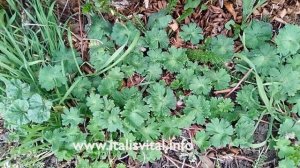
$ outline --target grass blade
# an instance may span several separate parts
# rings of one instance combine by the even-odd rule
[[[105,72],[113,67],[123,60],[124,60],[127,55],[133,50],[137,43],[139,39],[140,35],[140,33],[137,33],[132,43],[131,44],[122,56],[112,64],[100,72],[96,74],[98,75],[101,74]]]

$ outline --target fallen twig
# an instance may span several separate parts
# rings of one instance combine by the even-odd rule
[[[182,164],[180,165],[184,164],[183,163],[165,154],[163,154],[164,157],[170,161],[177,167],[179,168],[179,167],[176,163]],[[186,167],[195,168],[195,167],[186,163],[185,164]],[[175,163],[173,162],[177,162]]]
[[[253,70],[253,68],[252,68],[243,76],[244,77],[240,79],[240,80],[235,87],[231,89],[231,91],[227,94],[225,95],[225,99],[226,98],[232,94],[235,90],[239,88],[239,87],[242,83],[250,74]]]
[[[215,95],[227,93],[231,91],[232,89],[233,88],[229,88],[227,89],[215,91],[214,92]]]
[[[68,6],[69,0],[67,0],[66,4],[65,4],[63,9],[59,17],[59,19],[61,19],[65,11],[67,6]]]
[[[172,164],[176,166],[178,168],[180,168],[173,160],[172,158],[166,155],[164,155],[165,158],[171,162],[172,162]]]
[[[233,156],[233,157],[240,160],[244,160],[248,161],[252,163],[255,162],[253,160],[248,158],[244,156],[236,155]]]
[[[81,0],[78,0],[79,10],[79,14],[78,12],[79,18],[79,24],[80,30],[80,34],[81,40],[80,38],[80,43],[81,57],[84,58],[83,43],[83,39],[82,41],[83,35],[82,23],[81,14]]]

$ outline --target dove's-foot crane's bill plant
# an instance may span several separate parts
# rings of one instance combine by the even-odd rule
[[[129,140],[135,142],[154,142],[181,136],[183,132],[191,126],[203,127],[190,139],[197,147],[193,153],[200,154],[209,148],[223,148],[227,146],[233,146],[241,148],[257,148],[266,145],[278,151],[279,167],[300,167],[300,149],[299,145],[300,135],[300,27],[288,24],[276,34],[272,34],[272,25],[255,19],[241,33],[244,43],[245,50],[234,54],[234,39],[223,35],[204,38],[201,28],[195,22],[180,26],[179,37],[185,42],[199,48],[194,50],[174,47],[170,44],[168,24],[173,20],[172,16],[163,11],[151,15],[148,20],[148,24],[142,29],[130,20],[111,23],[99,16],[92,16],[92,24],[86,27],[90,41],[89,46],[89,61],[83,62],[77,51],[71,47],[66,47],[63,43],[53,47],[51,52],[33,53],[32,57],[3,47],[7,43],[17,45],[8,41],[19,36],[28,37],[27,31],[21,31],[16,34],[10,34],[7,28],[1,27],[1,36],[4,40],[0,47],[1,56],[7,55],[0,59],[1,98],[0,102],[1,116],[9,133],[8,141],[20,143],[19,149],[39,153],[50,151],[60,160],[69,160],[76,159],[78,167],[96,166],[109,167],[125,155],[141,162],[154,162],[163,156],[162,151],[150,150],[125,151],[91,150],[76,151],[72,143],[95,143],[111,141],[122,142]],[[269,121],[269,129],[265,140],[261,142],[254,141],[253,135],[262,118]],[[248,71],[248,76],[235,92],[229,95],[217,96],[213,92],[233,88]],[[5,160],[12,163],[17,154],[13,152]],[[90,74],[83,72],[81,67],[88,65],[92,70]],[[225,62],[234,62],[234,71],[225,66]],[[43,54],[47,56],[36,60],[36,54]],[[19,69],[10,69],[8,65],[13,65]],[[18,60],[14,55],[20,55]],[[125,167],[122,163],[118,167]]]

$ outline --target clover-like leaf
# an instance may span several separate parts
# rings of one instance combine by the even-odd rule
[[[268,23],[261,21],[253,20],[255,21],[252,21],[251,25],[245,28],[244,32],[245,34],[245,38],[246,46],[249,48],[257,48],[262,45],[267,41],[271,40],[272,36],[272,25],[269,23]]]
[[[209,140],[209,136],[204,132],[206,131],[200,131],[199,133],[198,131],[193,142],[199,147],[201,151],[205,151],[210,145]]]
[[[193,69],[191,68],[183,68],[183,70],[182,68],[177,76],[178,81],[179,80],[181,86],[185,89],[189,89],[189,86],[191,82],[191,79],[194,78],[195,73]]]
[[[62,116],[62,125],[66,126],[70,125],[72,127],[76,127],[76,126],[84,121],[84,119],[80,117],[80,113],[78,109],[73,107],[69,109],[64,109],[64,114],[60,115]]]
[[[285,137],[285,136],[293,138],[296,136],[299,140],[300,138],[300,123],[296,122],[294,122],[291,118],[287,118],[280,126],[279,133],[281,136]]]
[[[26,83],[20,82],[22,81],[15,79],[11,79],[13,80],[7,81],[5,83],[6,87],[5,91],[6,95],[7,98],[12,100],[17,99],[28,99],[30,96],[31,95],[30,90],[30,86]]]
[[[135,100],[129,100],[124,107],[124,111],[122,112],[122,116],[126,117],[125,118],[125,122],[127,122],[133,130],[134,129],[139,128],[149,116],[150,108],[146,105],[144,105],[141,101]]]
[[[159,124],[154,121],[156,120],[152,119],[149,119],[146,126],[142,126],[139,130],[139,132],[142,136],[141,137],[142,140],[147,140],[151,141],[155,139],[155,140],[158,139],[160,134],[159,129]]]
[[[185,41],[191,41],[192,44],[198,44],[200,40],[203,40],[203,34],[202,36],[203,30],[199,27],[198,27],[196,23],[190,23],[190,24],[182,26],[182,32],[179,33],[181,38]]]
[[[154,80],[156,80],[160,78],[162,73],[163,73],[162,69],[160,64],[151,64],[150,66],[149,64],[149,68],[146,71],[146,75],[147,73],[146,77],[149,81]]]
[[[253,85],[244,85],[242,89],[238,91],[236,101],[237,99],[237,103],[241,105],[243,108],[243,109],[247,110],[254,109],[258,109],[259,105],[258,96],[257,92]]]
[[[291,104],[293,104],[292,112],[294,113],[298,113],[296,114],[300,115],[300,97],[296,96],[297,97],[294,97],[288,100],[290,101],[287,101]]]
[[[271,69],[272,68],[277,68],[280,62],[280,56],[278,55],[275,47],[271,45],[267,44],[261,44],[257,49],[253,50],[246,55],[249,55],[249,58],[256,67],[257,72],[261,73],[261,75],[268,76]]]
[[[99,126],[99,122],[94,118],[92,118],[89,122],[86,128],[90,131],[90,134],[93,140],[101,141],[105,140],[105,136],[104,131],[101,131],[102,128]]]
[[[289,159],[285,159],[280,161],[279,162],[279,167],[282,168],[288,168],[297,167],[294,162],[293,160]]]
[[[45,100],[38,94],[34,94],[29,100],[29,104],[30,106],[28,111],[28,115],[27,115],[29,120],[36,123],[41,123],[45,121],[48,121],[50,117],[50,111],[52,106],[52,102],[47,100]]]
[[[286,66],[282,66],[277,69],[272,69],[271,73],[270,71],[270,76],[272,76],[268,79],[273,82],[277,82],[277,85],[279,85],[279,90],[282,94],[286,94],[289,96],[294,96],[300,89],[300,79],[296,78],[295,77],[300,75],[300,72],[293,69],[291,66],[285,65]],[[294,82],[291,82],[292,81]]]
[[[55,129],[52,131],[46,131],[43,136],[51,145],[51,150],[59,160],[72,160],[77,152],[75,148],[74,149],[74,144],[85,143],[86,143],[86,135],[77,127],[62,127],[60,128]]]
[[[114,92],[121,86],[123,78],[124,78],[124,73],[122,73],[120,68],[118,67],[111,69],[108,74],[105,78],[101,80],[99,85],[98,90],[100,94],[100,95],[104,96],[105,95],[110,95]]]
[[[136,51],[132,51],[134,52],[131,52],[129,56],[124,59],[124,63],[125,63],[132,67],[133,69],[134,67],[134,71],[140,74],[143,74],[148,68],[148,57],[144,57],[142,52]]]
[[[9,105],[7,112],[4,112],[4,116],[3,116],[5,120],[6,121],[10,124],[12,125],[16,125],[18,126],[29,123],[30,121],[27,116],[27,112],[29,109],[29,104],[26,100],[22,100],[19,99],[15,100]]]
[[[223,119],[220,120],[216,118],[215,118],[211,120],[211,123],[207,124],[206,127],[206,132],[211,136],[210,140],[213,146],[218,147],[223,147],[230,143],[231,143],[231,137],[229,136],[233,135],[233,129],[230,123]]]
[[[90,89],[92,84],[91,83],[87,77],[77,77],[75,80],[75,81],[80,80],[73,90],[72,89],[72,93],[76,98],[83,99],[84,99],[86,94],[87,94],[88,90]]]
[[[128,101],[133,100],[137,100],[142,99],[142,94],[138,89],[137,87],[132,87],[130,88],[125,88],[120,91],[118,91],[114,92],[112,96],[116,104],[118,104],[118,105],[123,107]]]
[[[229,38],[223,35],[219,35],[217,36],[212,38],[210,46],[210,51],[211,51],[217,55],[224,58],[229,59],[233,56],[234,52],[234,42],[232,38]]]
[[[162,85],[158,83],[155,83],[155,84],[151,86],[152,87],[148,89],[148,91],[150,94],[146,99],[147,104],[150,106],[152,111],[154,111],[154,115],[159,116],[166,116],[170,115],[170,110],[176,108],[176,99],[171,89],[167,88],[166,88]]]
[[[67,48],[67,47],[63,45],[57,50],[53,53],[53,60],[52,60],[56,65],[60,65],[63,64],[64,70],[65,72],[70,74],[76,72],[77,68],[76,64],[82,64],[82,60],[78,52],[76,51],[71,51],[75,49]],[[73,53],[74,55],[75,53],[75,61],[74,58]]]
[[[210,101],[211,112],[211,116],[215,118],[217,118],[221,117],[229,121],[234,120],[236,116],[236,114],[234,113],[229,113],[232,112],[234,109],[234,104],[231,99],[227,98],[219,97],[212,97]]]
[[[119,115],[120,114],[120,110],[119,107],[114,107],[111,111],[97,112],[97,114],[94,114],[96,119],[99,121],[99,126],[102,128],[106,129],[110,132],[114,132],[118,130],[122,131],[123,129],[122,121]]]
[[[204,124],[205,122],[205,118],[207,118],[211,115],[210,112],[210,106],[209,101],[208,101],[202,96],[198,96],[192,95],[190,96],[189,96],[185,103],[186,108],[185,106],[184,112],[188,114],[191,113],[196,117],[196,123],[199,124]]]
[[[189,86],[190,90],[194,93],[199,95],[202,94],[206,95],[210,92],[212,87],[211,85],[211,81],[207,78],[203,76],[201,77],[194,77],[192,80],[190,85]]]
[[[148,45],[150,49],[165,48],[167,48],[169,44],[169,39],[167,34],[165,30],[151,29],[151,30],[146,32],[145,35],[145,41],[147,45]]]
[[[97,16],[93,16],[95,17],[92,17],[92,24],[89,31],[88,32],[88,37],[91,39],[96,39],[101,40],[106,34],[106,36],[110,35],[111,31],[112,31],[112,27],[110,23],[102,18]]]
[[[110,56],[108,52],[106,51],[105,50],[102,46],[94,46],[92,47],[91,47],[89,51],[90,57],[90,62],[96,70],[100,70],[104,68],[106,66],[104,66],[105,64],[108,60]]]
[[[241,117],[238,121],[235,126],[235,130],[237,135],[237,138],[233,141],[237,144],[235,145],[240,145],[242,147],[249,147],[253,142],[253,132],[255,128],[255,122],[251,119],[247,117]]]
[[[165,14],[164,11],[159,11],[161,12],[151,14],[149,17],[148,23],[147,26],[148,29],[163,29],[167,27],[168,25],[172,20],[172,16],[168,15]]]
[[[165,57],[167,53],[162,51],[161,49],[151,49],[147,52],[148,58],[149,56],[149,60],[151,63],[155,63],[158,64],[163,63],[163,62],[165,59]]]
[[[176,48],[172,46],[173,47],[169,48],[169,52],[170,53],[166,54],[166,57],[164,61],[164,67],[168,70],[172,72],[179,72],[184,66],[187,61],[187,56],[184,49],[180,48]]]
[[[40,68],[39,77],[39,84],[40,84],[42,88],[47,89],[45,90],[49,91],[55,88],[56,87],[60,87],[67,83],[67,79],[63,73],[62,72],[62,67],[58,65],[54,65],[56,66],[46,66],[41,69]]]
[[[212,85],[214,86],[215,90],[221,90],[229,87],[229,83],[231,79],[230,75],[228,73],[225,69],[222,68],[217,71],[208,71],[208,72],[204,74],[212,81]]]
[[[281,138],[280,138],[276,143],[275,149],[279,149],[278,155],[281,159],[289,156],[296,152],[294,148],[290,145],[291,143],[291,141],[287,139]]]
[[[92,112],[102,110],[104,107],[103,103],[103,99],[101,99],[99,94],[92,93],[91,95],[90,93],[90,96],[86,98],[87,102],[86,104],[89,108],[91,111]]]
[[[127,42],[131,43],[133,40],[138,31],[135,27],[131,22],[128,22],[124,24],[120,23],[115,23],[113,27],[113,30],[111,36],[113,40],[114,40],[116,44],[120,46],[125,44]]]
[[[284,28],[279,30],[279,33],[275,39],[275,43],[276,43],[278,47],[278,51],[284,55],[292,54],[296,54],[299,51],[300,47],[300,28],[299,26],[287,24]]]
[[[163,122],[160,123],[160,125],[159,129],[162,134],[162,137],[165,138],[169,138],[175,136],[179,136],[181,133],[180,127],[179,129],[176,122],[178,120],[174,119],[177,117],[167,117],[169,118],[165,118]]]

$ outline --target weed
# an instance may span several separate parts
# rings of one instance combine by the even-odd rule
[[[79,54],[73,47],[71,32],[64,26],[59,25],[53,13],[54,2],[46,10],[40,0],[30,0],[31,8],[27,8],[9,0],[10,11],[1,11],[3,17],[0,32],[1,39],[0,46],[0,90],[1,96],[0,111],[10,135],[9,140],[17,143],[16,147],[10,151],[10,155],[1,160],[1,165],[18,161],[20,165],[28,166],[39,165],[42,160],[53,153],[60,160],[68,160],[77,159],[77,167],[114,167],[124,155],[141,162],[154,162],[164,156],[161,150],[118,150],[94,149],[77,151],[72,144],[103,143],[110,141],[123,142],[127,140],[140,143],[157,142],[163,139],[171,139],[182,135],[182,130],[191,127],[206,128],[195,132],[195,136],[189,139],[197,145],[197,150],[202,152],[210,148],[223,148],[227,146],[233,146],[241,148],[258,148],[275,142],[274,148],[278,151],[281,167],[297,167],[300,163],[298,142],[300,138],[299,114],[300,68],[299,59],[300,49],[299,26],[289,24],[282,28],[272,41],[272,25],[259,21],[253,21],[243,32],[245,51],[234,53],[234,39],[221,35],[205,39],[201,30],[196,24],[182,25],[179,35],[186,43],[191,43],[199,48],[194,50],[171,46],[167,32],[169,23],[174,19],[166,10],[150,15],[147,26],[130,20],[112,23],[93,15],[92,25],[86,29],[90,40],[89,59],[85,64],[94,71],[89,75],[80,70],[83,63]],[[262,142],[254,143],[253,135],[259,124],[265,116],[268,116],[268,133]],[[200,1],[188,1],[185,8],[192,9],[199,5]],[[223,64],[230,61],[236,65],[235,71],[230,71]],[[29,153],[38,154],[36,159],[31,160],[19,158],[30,156],[21,153]],[[228,93],[224,96],[214,97],[215,90]],[[63,34],[67,35],[68,47],[64,44]],[[100,5],[105,5],[107,1],[94,1]],[[200,40],[204,40],[204,45],[199,45]],[[26,22],[20,17],[25,14]],[[249,16],[250,8],[244,15]],[[262,154],[258,160],[265,159]],[[125,167],[122,163],[116,167]],[[232,94],[236,91],[236,99]],[[259,165],[259,160],[254,166]]]

